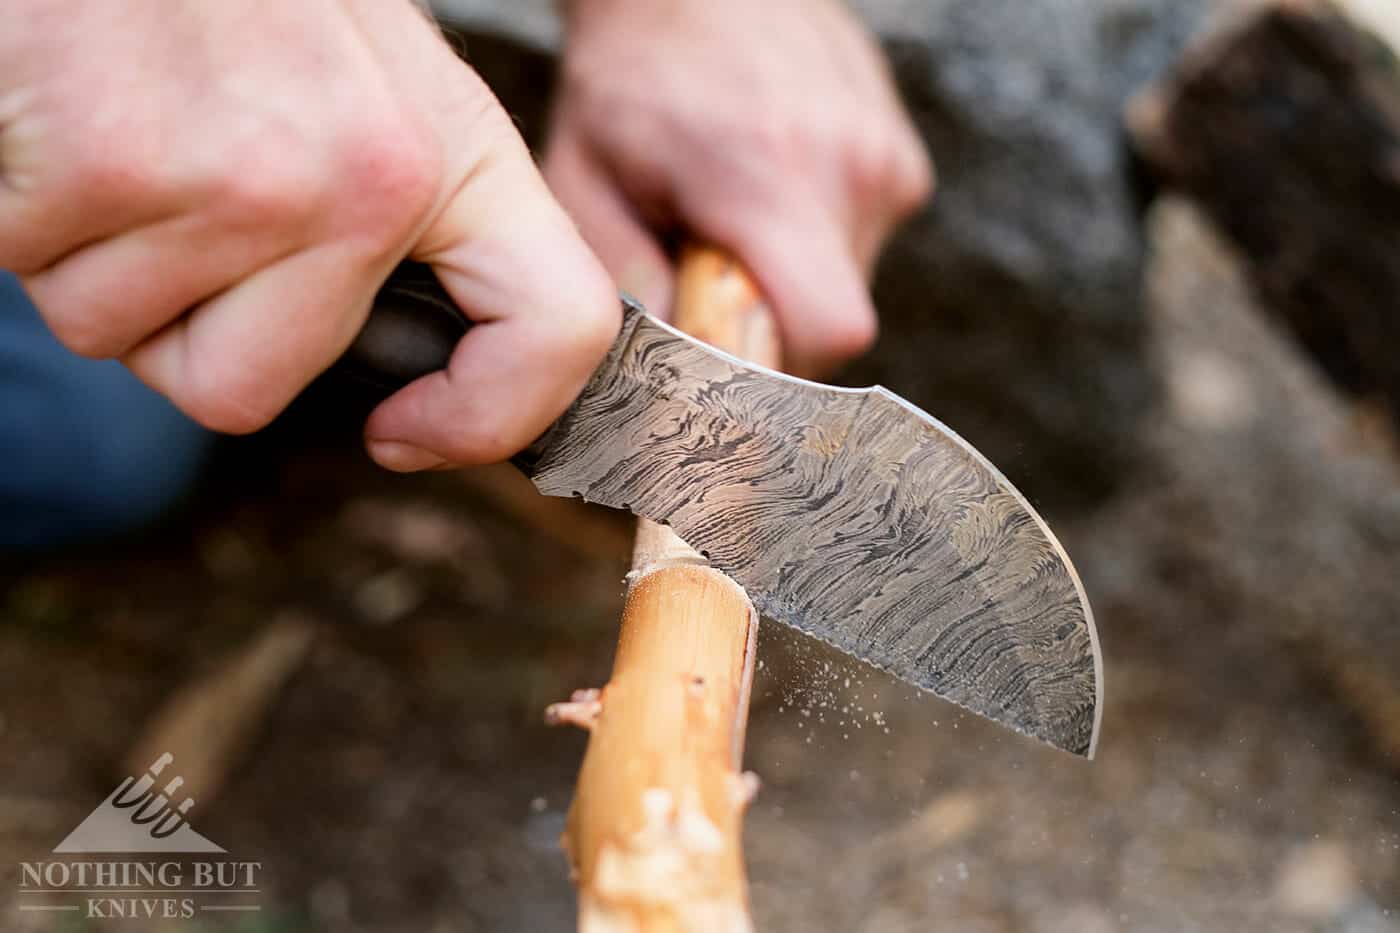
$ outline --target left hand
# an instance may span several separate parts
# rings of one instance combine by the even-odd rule
[[[861,25],[835,0],[571,0],[562,81],[544,164],[546,179],[620,286],[665,315],[673,288],[673,268],[657,235],[675,231],[710,241],[733,252],[755,276],[779,320],[788,369],[814,375],[869,348],[878,329],[866,282],[879,251],[896,224],[925,200],[932,189],[932,164],[900,103],[882,53]]]

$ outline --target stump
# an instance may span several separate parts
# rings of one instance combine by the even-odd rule
[[[1256,291],[1269,311],[1281,319],[1339,386],[1357,396],[1380,398],[1400,424],[1400,419],[1400,252],[1400,65],[1392,49],[1330,4],[1308,0],[1275,0],[1206,40],[1188,54],[1172,77],[1132,101],[1128,120],[1138,153],[1157,180],[1194,198],[1243,253]]]

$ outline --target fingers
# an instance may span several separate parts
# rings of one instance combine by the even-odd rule
[[[486,463],[504,459],[533,442],[571,403],[612,343],[620,325],[620,307],[615,288],[562,209],[551,196],[525,148],[506,120],[493,146],[424,237],[413,256],[432,265],[455,301],[477,324],[458,345],[447,370],[417,380],[378,407],[365,426],[370,455],[384,467],[403,471],[452,464]]]
[[[305,250],[260,271],[193,310],[123,355],[122,362],[147,384],[168,397],[195,421],[223,433],[242,434],[262,428],[345,350],[365,318],[371,294],[388,269],[374,267],[339,244]]]
[[[811,377],[822,375],[844,361],[867,351],[877,337],[878,322],[868,289],[865,270],[845,225],[826,213],[811,195],[798,191],[762,210],[731,205],[729,211],[701,215],[700,231],[730,249],[748,266],[770,303],[779,322],[786,368],[795,374]]]
[[[81,355],[99,358],[119,357],[190,309],[277,258],[285,247],[269,236],[227,237],[212,229],[202,215],[182,215],[155,225],[144,227],[86,246],[49,268],[25,278],[24,284],[34,301],[43,309],[51,330],[68,347]],[[169,261],[174,255],[183,257],[178,263]]]
[[[612,177],[586,150],[576,134],[561,126],[552,136],[544,161],[544,176],[554,194],[576,223],[585,239],[623,290],[637,298],[651,312],[663,317],[668,315],[674,286],[674,273],[669,260]]]
[[[6,127],[0,99],[0,266],[24,275],[38,272],[85,246],[180,214],[189,195],[183,191],[157,189],[152,180],[159,167],[176,159],[156,142],[112,133],[113,139],[88,139],[77,153],[45,154],[26,120]]]

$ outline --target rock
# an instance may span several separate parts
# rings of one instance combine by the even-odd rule
[[[430,6],[440,19],[472,36],[496,36],[532,49],[546,53],[558,46],[560,38],[560,26],[555,10],[555,0],[430,0]],[[466,58],[472,59],[470,48]]]
[[[851,381],[887,384],[949,423],[996,461],[1038,501],[1055,503],[1095,496],[1122,470],[1154,383],[1144,357],[1140,288],[1142,237],[1120,131],[1121,109],[1130,92],[1165,68],[1194,26],[1207,0],[912,0],[861,0],[854,5],[882,38],[890,54],[900,86],[938,165],[940,184],[936,201],[900,234],[881,265],[875,290],[886,335],[870,358],[848,374]],[[532,133],[547,86],[540,55],[559,41],[548,0],[438,0],[438,12],[469,31],[465,51]],[[527,73],[501,51],[509,45]]]
[[[1018,0],[868,0],[858,5],[885,41],[906,100],[938,164],[939,189],[933,204],[903,231],[884,258],[877,281],[876,297],[890,336],[857,375],[899,388],[985,451],[1034,499],[1046,505],[1092,496],[1108,487],[1128,462],[1140,418],[1151,400],[1153,381],[1145,357],[1140,292],[1143,241],[1119,126],[1122,105],[1132,90],[1168,64],[1191,30],[1203,5],[1195,0],[1056,0],[1029,4]]]

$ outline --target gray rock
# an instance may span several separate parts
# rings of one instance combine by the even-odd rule
[[[1154,382],[1144,356],[1140,291],[1143,239],[1120,130],[1122,106],[1131,90],[1168,65],[1202,11],[1199,0],[866,0],[858,5],[887,44],[904,96],[936,160],[941,185],[932,206],[905,229],[884,258],[877,281],[876,297],[890,336],[857,375],[901,388],[982,448],[1033,497],[1049,505],[1096,496],[1125,468]]]
[[[1051,505],[1093,497],[1108,487],[1125,464],[1154,382],[1144,359],[1140,302],[1142,235],[1120,131],[1122,106],[1129,93],[1167,67],[1202,13],[1207,0],[861,0],[854,5],[881,36],[892,58],[901,89],[937,162],[941,182],[935,202],[903,231],[882,262],[875,289],[886,335],[870,358],[846,374],[852,382],[882,382],[927,408],[983,449],[1037,500]],[[547,0],[440,0],[440,12],[474,32],[507,37],[538,54],[559,40]],[[538,113],[538,103],[511,96],[511,87],[538,95],[543,88],[522,87],[517,67],[472,57],[490,79],[512,85],[498,91],[516,113]]]
[[[429,5],[440,19],[470,33],[506,37],[525,46],[544,51],[556,48],[561,38],[555,0],[429,0]]]

